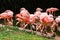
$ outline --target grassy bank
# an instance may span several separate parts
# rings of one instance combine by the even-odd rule
[[[0,27],[0,40],[52,40],[54,39],[43,38],[45,37],[38,36],[34,34],[23,31],[21,31],[16,27],[4,26],[5,27]]]

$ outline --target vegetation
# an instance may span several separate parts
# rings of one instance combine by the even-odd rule
[[[14,27],[6,26],[2,26],[4,27],[0,27],[0,40],[52,40],[54,39],[49,39],[44,37],[38,36],[34,34],[23,31],[19,30],[18,27]]]

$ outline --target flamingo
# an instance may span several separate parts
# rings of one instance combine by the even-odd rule
[[[12,17],[13,19],[13,12],[10,10],[6,10],[5,13],[7,13],[8,17],[8,20],[12,22],[13,22]]]
[[[14,15],[13,11],[9,10],[6,10],[5,13],[7,13],[7,17],[8,15],[7,20],[8,21],[7,24],[8,26],[10,24],[11,27],[13,24],[13,18],[12,20],[13,16],[13,13]]]
[[[46,31],[46,35],[47,33],[46,37],[52,37],[54,33],[53,31],[54,27],[51,26],[54,24],[54,20],[53,15],[49,14],[48,17],[48,22],[46,26],[47,26],[46,29],[47,27]],[[49,28],[49,32],[48,30]]]
[[[47,13],[52,14],[54,13],[52,12],[55,12],[59,10],[58,8],[50,7],[52,8],[48,8],[46,11]]]
[[[51,24],[53,21],[53,15],[49,15],[45,12],[43,13],[41,13],[40,18],[42,25],[41,32],[42,32],[44,28],[45,30],[46,26],[51,26]]]
[[[2,19],[4,19],[5,26],[6,24],[7,26],[6,22],[7,24],[6,20],[7,21],[12,24],[12,20],[11,22],[13,16],[13,12],[9,10],[10,11],[6,11],[2,13],[1,12]],[[9,12],[11,13],[8,13]],[[11,19],[11,20],[10,21],[10,19]]]
[[[41,13],[42,10],[44,10],[40,8],[36,8],[36,12],[34,12],[34,14],[37,18],[37,15],[39,17]]]
[[[45,19],[49,16],[48,15],[46,12],[42,12],[44,13],[41,13],[40,17],[39,17],[41,21],[41,22],[44,26],[44,22],[46,24],[45,22],[49,22]]]
[[[30,14],[30,23],[33,24],[34,24],[35,21],[34,14]]]
[[[47,11],[46,12],[50,14],[51,14],[51,9],[49,8],[45,10]]]
[[[59,16],[55,19],[57,26],[57,27],[60,32],[60,16]]]
[[[40,30],[41,30],[41,34],[43,31],[48,22],[48,15],[45,14],[47,13],[42,13],[40,16],[40,18],[42,26]],[[44,14],[46,15],[43,15]],[[42,34],[42,35],[43,35],[44,34]]]
[[[52,8],[54,7],[50,8],[52,13],[58,11],[60,9],[56,8]]]
[[[40,8],[36,8],[36,11],[42,11],[44,10]]]
[[[32,31],[32,28],[36,29],[35,28],[34,24],[35,22],[34,14],[30,14],[30,23],[31,27],[30,27]]]
[[[28,23],[29,25],[30,14],[25,8],[21,8],[20,11],[20,13],[18,15],[19,19],[22,20],[23,25],[22,23],[21,27],[23,27],[24,28],[24,30],[27,25]]]
[[[16,25],[21,22],[23,22],[22,16],[20,14],[16,14],[16,16],[15,17],[18,22],[17,21]]]
[[[60,32],[60,16],[59,16],[55,19],[56,23],[55,25],[56,27],[55,31],[56,29],[58,30],[54,33],[56,33],[55,38],[55,40],[60,40],[60,37],[58,33]],[[57,27],[56,25],[57,23]]]
[[[60,16],[59,16],[55,19],[56,23],[59,23],[60,21]]]
[[[34,23],[36,26],[36,33],[39,28],[40,30],[41,23],[40,22],[40,18],[39,18],[41,14],[42,9],[40,8],[36,8],[36,12],[34,12],[35,23]]]
[[[7,13],[3,12],[5,13],[1,13],[2,19],[4,19],[4,23],[6,26],[6,20],[8,16],[7,17]]]
[[[30,14],[26,9],[22,8],[21,9],[20,16],[21,14],[23,18],[25,23],[29,23],[30,15]],[[23,9],[23,10],[22,11],[22,9]],[[27,20],[27,18],[28,18],[28,19]]]
[[[38,16],[37,18],[34,14],[30,14],[30,19],[31,31],[33,27],[35,29],[34,23],[36,26],[36,33],[40,25],[40,22],[37,22],[36,24],[36,19],[40,20],[38,18]]]

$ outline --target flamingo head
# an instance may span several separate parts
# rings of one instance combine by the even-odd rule
[[[40,8],[36,8],[36,11],[44,11]]]
[[[25,8],[21,8],[20,11],[25,10],[27,10]]]

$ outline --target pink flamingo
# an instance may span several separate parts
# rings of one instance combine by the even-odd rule
[[[50,14],[51,14],[51,9],[49,8],[45,10],[47,11],[46,12]]]
[[[44,10],[40,8],[36,8],[36,11],[42,11]]]
[[[21,9],[20,16],[21,14],[23,18],[25,23],[29,23],[30,15],[30,14],[26,9],[22,8]],[[27,18],[28,18],[28,19],[27,20]]]
[[[60,23],[60,16],[59,16],[55,19],[57,24],[59,21]]]
[[[12,24],[12,20],[11,22],[13,14],[13,12],[12,11],[8,11],[3,13],[1,13],[1,15],[4,20],[5,25],[9,24],[6,22],[7,21]],[[6,13],[9,12],[11,13]],[[10,21],[10,19],[11,19],[11,20]]]
[[[58,11],[60,9],[56,8],[52,8],[54,7],[50,8],[52,13]]]
[[[5,13],[7,13],[7,17],[8,15],[7,20],[8,21],[7,24],[8,25],[12,26],[13,24],[13,18],[12,20],[13,16],[13,12],[10,10],[6,10]]]
[[[26,27],[28,23],[29,25],[30,14],[25,8],[21,8],[20,10],[20,14],[17,14],[21,16],[18,16],[21,21],[22,19],[22,23],[24,23],[20,26],[24,28],[25,28],[25,25]]]
[[[30,14],[30,23],[33,24],[34,24],[35,21],[34,14]]]
[[[38,16],[40,16],[42,9],[40,8],[36,8],[36,12],[33,14],[37,17]]]
[[[35,23],[34,23],[36,26],[36,33],[39,28],[40,30],[41,23],[40,22],[40,18],[39,18],[41,14],[42,9],[40,8],[36,8],[36,12],[34,13]]]
[[[54,20],[56,21],[55,25],[58,32],[60,32],[60,16],[59,16]],[[60,36],[56,33],[55,38],[55,40],[60,40]],[[56,27],[56,25],[57,25],[57,26]]]
[[[4,19],[4,23],[6,26],[6,20],[8,16],[7,17],[7,13],[3,12],[5,13],[1,13],[2,19]]]
[[[34,14],[30,14],[30,23],[31,27],[30,27],[32,31],[32,27],[33,28],[35,29],[34,25],[35,21]]]
[[[51,22],[53,22],[53,15],[47,15],[47,13],[41,13],[40,18],[42,24],[41,33],[43,30],[44,29],[47,27],[45,26],[51,26]]]
[[[52,8],[48,8],[46,11],[47,13],[52,14],[54,13],[52,12],[55,12],[59,10],[60,9],[56,8],[50,7]]]
[[[8,17],[8,20],[12,22],[13,22],[12,17],[13,19],[13,12],[10,10],[6,10],[5,13],[7,13]]]
[[[49,14],[51,15],[48,15],[48,22],[46,26],[47,26],[46,29],[47,27],[46,34],[47,34],[46,37],[52,37],[54,33],[53,31],[54,27],[53,28],[54,20],[53,15]],[[49,30],[48,32],[48,25],[50,29]]]
[[[16,16],[15,17],[18,22],[17,21],[16,25],[21,22],[23,22],[22,16],[20,14],[16,14]]]

